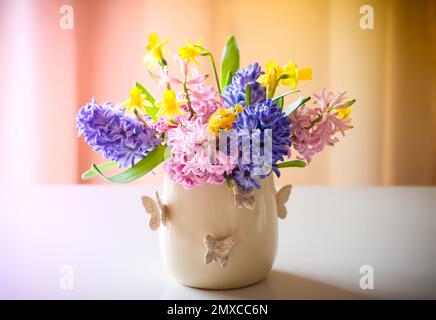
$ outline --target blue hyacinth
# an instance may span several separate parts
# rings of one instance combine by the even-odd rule
[[[264,102],[249,106],[244,108],[242,112],[238,114],[235,124],[235,128],[238,133],[240,146],[240,150],[248,146],[240,145],[244,138],[252,140],[259,139],[264,142],[264,133],[266,129],[271,129],[272,139],[272,154],[270,155],[272,160],[272,168],[277,175],[280,174],[277,168],[277,162],[284,161],[284,158],[288,153],[291,143],[290,135],[291,133],[291,122],[284,112],[283,112],[269,99]],[[241,186],[248,191],[254,188],[261,188],[258,179],[265,176],[254,176],[253,169],[256,163],[260,163],[253,157],[257,155],[250,149],[251,159],[245,163],[239,162],[237,166],[232,173],[233,179]],[[265,156],[262,152],[262,147],[260,156]],[[250,144],[247,148],[252,148]],[[260,129],[254,131],[252,129]]]
[[[226,103],[231,107],[232,107],[236,104],[246,105],[245,97],[246,89],[246,85],[249,84],[250,88],[250,96],[251,104],[256,104],[265,101],[266,97],[266,90],[256,81],[259,76],[263,74],[260,67],[258,63],[254,63],[249,65],[246,69],[239,69],[233,77],[231,83],[223,89],[223,96]]]
[[[109,160],[118,162],[121,167],[130,167],[143,158],[160,143],[160,139],[155,137],[155,131],[147,127],[142,123],[138,119],[126,116],[123,109],[116,109],[112,103],[108,102],[101,105],[97,104],[94,97],[91,102],[82,107],[76,118],[76,125],[79,131],[79,135],[83,135],[87,143],[96,151],[102,152],[105,158]]]

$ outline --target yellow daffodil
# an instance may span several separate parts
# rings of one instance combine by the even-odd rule
[[[277,61],[271,61],[266,63],[266,70],[265,74],[261,75],[257,80],[263,87],[271,87],[275,86],[277,82],[279,77],[283,74],[283,70]]]
[[[353,99],[351,100],[346,100],[339,102],[341,103],[336,103],[332,109],[333,109],[333,111],[337,113],[337,117],[340,119],[347,118],[351,115],[351,107],[355,102],[357,100]],[[345,92],[341,94],[341,96],[345,96]]]
[[[209,118],[208,123],[208,128],[212,134],[218,135],[221,129],[228,130],[233,127],[233,122],[236,121],[238,113],[242,112],[243,108],[241,105],[237,104],[234,111],[232,108],[225,108],[216,110]]]
[[[257,82],[261,84],[262,86],[267,88],[267,98],[272,98],[281,76],[284,74],[283,69],[279,64],[277,61],[271,61],[266,63],[266,72],[257,79]]]
[[[348,107],[348,108],[337,109],[338,117],[340,119],[347,117],[351,114],[351,108]]]
[[[193,62],[197,64],[199,64],[199,63],[196,59],[196,57],[201,56],[201,49],[197,46],[201,45],[202,41],[203,40],[199,40],[194,43],[192,43],[186,38],[185,40],[186,44],[185,46],[181,46],[179,50],[179,55],[182,59],[186,59],[188,63],[192,61]]]
[[[126,109],[126,114],[128,114],[132,113],[136,110],[138,112],[142,114],[146,113],[144,107],[149,104],[146,100],[145,96],[142,92],[142,90],[136,87],[135,87],[130,90],[130,96],[129,100],[125,101],[123,105]]]
[[[243,110],[243,106],[240,104],[236,104],[235,106],[235,110],[237,114],[241,113]]]
[[[295,90],[300,80],[312,80],[312,70],[310,67],[301,69],[298,68],[295,62],[291,59],[286,66],[281,67],[277,61],[271,61],[266,64],[266,70],[265,74],[261,75],[257,80],[262,86],[267,88],[267,98],[273,98],[276,89],[279,83],[285,85],[290,85],[292,90]]]
[[[144,63],[149,67],[154,67],[158,65],[162,65],[166,63],[164,56],[169,53],[165,46],[168,43],[169,39],[163,40],[165,41],[160,40],[157,34],[153,33],[148,36],[149,44],[146,46],[147,52],[146,56],[144,58]]]
[[[156,106],[160,109],[157,113],[157,117],[165,117],[169,119],[170,120],[171,120],[176,116],[183,115],[186,113],[179,107],[182,105],[186,104],[187,102],[188,101],[184,100],[177,101],[175,93],[173,90],[166,90],[163,96],[163,100],[156,103]]]
[[[301,69],[298,68],[294,60],[290,59],[287,65],[283,66],[283,71],[287,76],[280,80],[280,83],[284,85],[290,85],[292,90],[295,90],[300,80],[311,80],[312,78],[312,69],[309,67]]]

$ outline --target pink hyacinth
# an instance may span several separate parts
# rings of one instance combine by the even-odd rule
[[[292,125],[292,129],[291,136],[294,149],[298,152],[297,159],[305,160],[310,163],[314,155],[322,151],[326,145],[332,146],[339,141],[337,134],[339,132],[345,136],[345,130],[352,128],[350,124],[351,119],[348,115],[340,117],[340,110],[347,108],[351,105],[353,101],[346,100],[345,93],[334,93],[323,89],[319,95],[314,94],[314,107],[302,106],[293,113],[291,117]]]
[[[202,118],[203,122],[206,122],[209,117],[219,108],[223,105],[223,99],[215,88],[214,86],[207,86],[203,83],[207,80],[207,75],[198,73],[197,69],[192,69],[190,78],[189,73],[188,63],[177,56],[175,58],[181,64],[181,71],[184,79],[182,80],[170,76],[163,72],[161,72],[160,81],[161,87],[168,83],[182,86],[185,82],[188,91],[192,109],[196,114],[197,117]],[[182,99],[186,98],[184,93],[180,91],[178,98]]]
[[[192,108],[196,113],[198,117],[202,118],[203,122],[207,122],[207,120],[215,111],[223,106],[223,98],[219,94],[216,89],[212,86],[206,86],[202,83],[194,85],[189,88],[190,92],[190,96]]]
[[[207,123],[203,124],[203,120],[200,117],[195,120],[188,120],[185,118],[180,118],[181,123],[178,127],[170,129],[167,133],[168,138],[167,143],[171,150],[173,156],[164,163],[164,168],[168,175],[174,182],[182,184],[187,190],[203,183],[218,184],[222,184],[225,180],[224,173],[228,174],[233,170],[235,162],[227,156],[216,150],[214,137],[210,136],[207,130]]]

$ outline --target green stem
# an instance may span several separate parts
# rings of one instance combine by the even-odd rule
[[[315,124],[319,122],[323,119],[322,115],[318,115],[317,118],[314,119],[312,123],[307,127],[303,129],[308,130],[312,129],[315,125]]]
[[[251,104],[251,89],[249,84],[246,84],[245,92],[246,106],[252,105]]]
[[[188,89],[186,83],[186,75],[185,78],[183,82],[183,90],[187,101],[187,105],[189,110],[191,114],[191,118],[194,114],[194,110],[193,112],[191,101],[189,95]]]
[[[135,108],[134,112],[135,116],[147,127],[145,128],[149,128],[148,124],[146,122],[141,116],[137,110]]]
[[[215,61],[212,54],[209,51],[207,54],[209,57],[212,65],[215,78],[217,85],[218,91],[221,95],[221,88],[219,79],[216,67]]]

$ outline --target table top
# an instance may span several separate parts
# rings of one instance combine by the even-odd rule
[[[150,195],[155,191],[147,186],[58,186],[0,187],[0,298],[42,299],[306,299],[415,298],[436,298],[436,188],[412,187],[295,187],[288,203],[288,217],[279,221],[279,249],[273,269],[265,280],[253,286],[234,290],[202,290],[186,287],[175,282],[163,264],[159,253],[158,235],[148,229],[148,219],[141,206],[139,199],[140,195]]]

